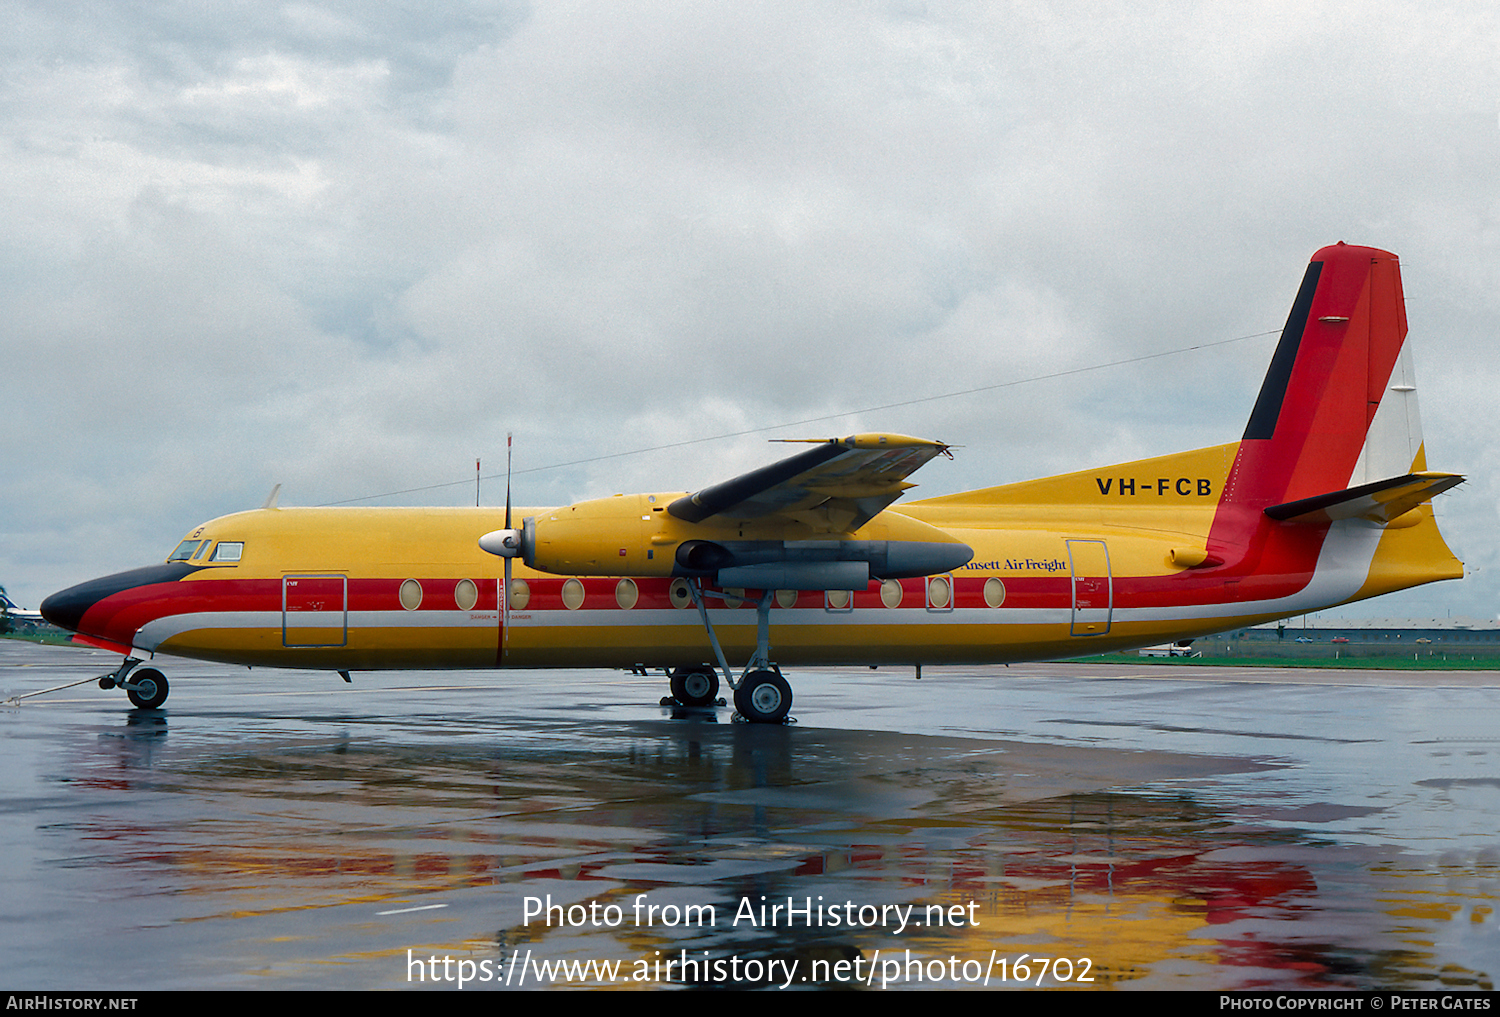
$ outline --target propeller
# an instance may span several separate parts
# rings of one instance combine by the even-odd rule
[[[504,557],[503,574],[504,579],[502,609],[502,640],[505,650],[508,651],[508,639],[510,630],[509,613],[509,605],[511,593],[513,553]],[[512,534],[512,510],[511,487],[512,465],[512,434],[507,432],[507,466],[504,529]],[[516,553],[520,551],[520,541],[518,536],[509,536],[502,542]]]
[[[503,587],[501,593],[502,623],[502,647],[507,650],[510,627],[509,616],[509,605],[511,597],[512,569],[513,559],[522,555],[522,532],[512,528],[511,468],[512,452],[512,436],[507,433],[507,462],[504,528],[487,533],[480,537],[478,543],[481,549],[504,559],[503,576]]]

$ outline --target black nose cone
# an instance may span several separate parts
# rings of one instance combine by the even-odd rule
[[[47,597],[40,606],[40,613],[50,623],[72,631],[82,631],[82,619],[93,606],[114,595],[138,587],[175,581],[199,569],[181,562],[135,569],[89,581],[69,588]]]
[[[71,631],[77,631],[83,615],[100,598],[90,595],[87,591],[92,584],[86,583],[56,593],[44,599],[39,610],[44,619],[52,624]]]

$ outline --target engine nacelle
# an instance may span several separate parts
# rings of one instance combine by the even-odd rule
[[[638,576],[671,576],[674,568],[673,551],[679,540],[662,538],[664,508],[672,496],[643,495],[623,495],[580,502],[525,519],[522,558],[529,567],[558,575]]]
[[[557,575],[596,576],[702,577],[723,585],[759,589],[862,589],[871,578],[903,578],[930,575],[957,569],[972,559],[973,549],[941,530],[891,510],[880,514],[853,535],[818,533],[803,524],[783,522],[686,522],[664,510],[677,494],[640,494],[584,501],[526,518],[520,530],[496,530],[479,539],[482,549],[504,557],[520,557],[528,567]]]

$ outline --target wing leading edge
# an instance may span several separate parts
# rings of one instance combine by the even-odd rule
[[[1363,518],[1371,522],[1388,523],[1395,521],[1421,504],[1463,482],[1465,478],[1461,475],[1432,472],[1410,474],[1327,494],[1268,507],[1264,511],[1266,515],[1279,521],[1325,522],[1345,518]]]
[[[895,434],[866,433],[840,438],[807,440],[817,444],[814,448],[673,501],[666,509],[672,516],[693,524],[717,517],[724,521],[765,521],[777,516],[808,526],[817,532],[845,533],[857,530],[914,486],[904,479],[937,455],[951,455],[948,444]]]

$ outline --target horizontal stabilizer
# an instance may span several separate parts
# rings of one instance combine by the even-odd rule
[[[1266,515],[1279,521],[1324,522],[1340,519],[1362,518],[1375,522],[1388,523],[1437,495],[1463,482],[1464,476],[1444,473],[1424,472],[1410,474],[1373,483],[1268,507],[1264,510]]]

